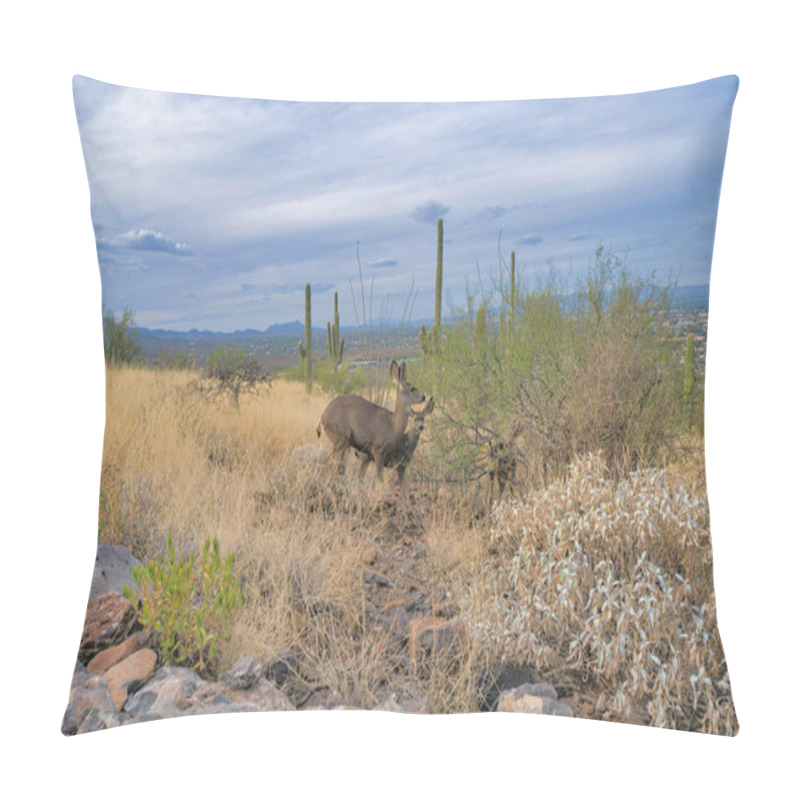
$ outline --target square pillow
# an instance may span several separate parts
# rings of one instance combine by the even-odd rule
[[[95,571],[62,730],[69,735],[154,719],[234,711],[358,708],[418,713],[529,713],[605,720],[727,735],[738,731],[726,661],[717,627],[704,453],[704,382],[710,271],[725,152],[738,79],[732,76],[644,94],[560,100],[454,103],[317,103],[238,99],[145,91],[74,77],[74,99],[89,182],[103,298],[106,410]]]

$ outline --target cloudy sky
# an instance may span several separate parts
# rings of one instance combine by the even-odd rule
[[[267,326],[303,318],[305,283],[312,283],[314,326],[332,318],[333,292],[339,290],[342,325],[356,322],[350,287],[358,288],[359,259],[367,286],[374,281],[375,316],[385,303],[390,317],[400,318],[413,285],[413,317],[432,317],[437,218],[445,219],[445,296],[450,305],[464,305],[466,284],[488,286],[499,270],[498,244],[505,263],[514,249],[519,270],[528,281],[551,270],[573,279],[586,270],[599,243],[626,255],[633,271],[689,285],[708,283],[725,144],[737,80],[731,76],[677,89],[635,95],[569,100],[457,103],[299,103],[221,98],[133,90],[75,77],[75,103],[91,189],[92,211],[105,305],[114,311],[132,308],[138,325],[184,330],[199,328],[223,331]]]

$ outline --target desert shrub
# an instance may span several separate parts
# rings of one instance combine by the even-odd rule
[[[182,350],[176,350],[173,348],[166,348],[159,351],[156,359],[153,365],[156,369],[190,371],[195,369],[195,359],[193,355]]]
[[[213,673],[220,639],[228,641],[234,616],[243,603],[241,585],[233,573],[234,556],[221,557],[217,539],[206,539],[199,556],[193,552],[185,559],[176,554],[173,539],[168,537],[166,555],[133,570],[136,588],[125,587],[124,594],[138,610],[139,620],[147,632],[155,638],[163,664],[173,664],[197,668],[201,672]]]
[[[360,393],[366,385],[366,380],[362,370],[358,369],[349,369],[347,364],[336,367],[328,361],[318,361],[313,366],[313,379],[327,394],[336,395],[354,393]]]
[[[680,355],[672,343],[666,323],[670,305],[670,291],[633,277],[622,259],[598,247],[593,265],[574,293],[568,294],[551,279],[530,291],[520,291],[514,296],[515,323],[512,330],[507,312],[510,299],[499,289],[480,298],[468,297],[467,307],[445,331],[438,365],[426,358],[421,381],[430,392],[436,385],[441,395],[434,443],[444,470],[452,478],[462,479],[476,475],[476,463],[488,450],[515,453],[535,485],[544,485],[554,477],[562,476],[573,458],[583,453],[602,451],[604,460],[620,475],[637,466],[657,464],[671,440],[680,394],[673,376],[680,368]]]
[[[195,388],[205,394],[216,395],[227,395],[232,406],[238,410],[241,395],[245,392],[257,393],[263,388],[269,388],[272,378],[263,368],[255,357],[246,355],[244,348],[235,348],[221,345],[210,353],[206,363],[203,377],[194,383]]]
[[[117,320],[113,312],[103,308],[103,332],[105,361],[108,366],[117,366],[134,363],[142,360],[142,350],[136,338],[136,330],[134,322],[134,312],[130,309],[124,309],[121,319]]]
[[[485,650],[497,659],[529,665],[538,671],[558,676],[564,685],[587,686],[594,696],[607,698],[606,707],[598,710],[613,719],[645,719],[650,725],[734,735],[738,727],[731,702],[727,665],[716,631],[708,510],[705,499],[691,495],[683,486],[669,482],[662,470],[641,470],[621,480],[612,479],[599,456],[588,456],[573,464],[570,477],[516,500],[505,500],[495,507],[490,525],[494,557],[485,565],[481,591],[472,590],[466,603],[473,632]]]

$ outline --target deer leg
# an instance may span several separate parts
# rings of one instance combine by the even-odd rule
[[[335,446],[333,452],[334,459],[338,461],[337,469],[340,475],[344,475],[346,470],[345,459],[347,453],[349,449],[349,445],[345,442],[344,446]]]
[[[360,463],[358,475],[360,481],[363,479],[370,462],[371,458],[368,454],[360,454]]]

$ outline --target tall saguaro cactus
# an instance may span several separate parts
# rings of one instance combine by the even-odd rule
[[[684,383],[683,390],[687,419],[690,426],[692,426],[694,421],[694,396],[695,374],[695,356],[694,335],[691,331],[687,337],[684,370]]]
[[[312,390],[312,356],[311,333],[311,289],[310,284],[306,284],[305,291],[305,345],[302,341],[298,342],[298,349],[301,359],[307,392],[310,394]]]
[[[438,355],[441,339],[442,309],[443,265],[443,220],[439,218],[437,224],[437,260],[435,286],[435,305],[434,332],[436,350]]]
[[[475,331],[475,345],[477,353],[482,362],[486,354],[487,344],[487,311],[485,305],[481,305],[477,310],[476,314]]]
[[[327,325],[327,350],[329,359],[335,371],[342,362],[344,345],[344,337],[340,338],[339,329],[338,292],[334,293],[334,317],[333,326],[329,321]]]
[[[513,334],[515,323],[516,286],[515,275],[515,252],[512,250],[511,255],[510,282],[510,307],[509,322],[510,332]]]

